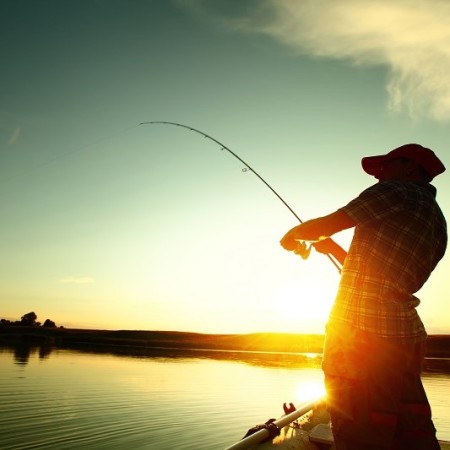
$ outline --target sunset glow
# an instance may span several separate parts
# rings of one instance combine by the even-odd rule
[[[325,396],[326,395],[324,383],[316,380],[312,380],[310,381],[304,381],[299,385],[295,391],[295,397],[298,403],[305,402],[311,400],[317,399]]]
[[[432,148],[449,168],[450,77],[450,4],[436,0],[426,2],[350,0],[345,2],[266,0],[258,2],[199,1],[131,2],[38,2],[29,1],[5,4],[0,54],[3,59],[0,120],[0,204],[1,208],[0,317],[13,321],[30,312],[68,328],[194,331],[204,333],[245,333],[262,332],[323,333],[339,282],[339,273],[326,257],[313,251],[306,261],[280,248],[280,238],[299,221],[261,180],[218,144],[188,129],[193,126],[222,142],[263,176],[302,221],[336,211],[376,181],[361,170],[360,158],[385,152],[401,144],[416,142]],[[450,333],[450,310],[448,303],[450,260],[448,253],[417,296],[422,300],[418,310],[429,333]],[[443,213],[450,218],[449,171],[434,181]],[[176,121],[188,128],[139,124],[150,121]],[[347,249],[353,230],[334,237]]]

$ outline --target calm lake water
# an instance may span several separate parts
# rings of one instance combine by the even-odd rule
[[[232,353],[212,354],[201,352],[193,353],[188,356],[174,353],[148,357],[81,352],[70,350],[18,349],[0,347],[0,449],[5,450],[36,449],[153,449],[158,450],[191,449],[220,450],[240,439],[250,427],[282,414],[282,402],[300,403],[308,400],[324,387],[319,358]],[[425,373],[423,379],[433,410],[434,419],[439,439],[450,440],[450,373]]]

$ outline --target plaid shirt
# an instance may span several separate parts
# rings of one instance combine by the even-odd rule
[[[447,241],[446,221],[435,199],[436,189],[429,184],[412,182],[386,181],[371,186],[341,209],[357,223],[353,239],[343,267],[341,280],[335,303],[331,312],[330,320],[343,321],[361,330],[373,333],[381,337],[396,339],[406,343],[420,342],[426,338],[425,328],[415,309],[421,301],[414,295],[424,284],[445,252]]]

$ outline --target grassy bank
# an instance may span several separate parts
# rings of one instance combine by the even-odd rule
[[[51,344],[60,347],[69,347],[73,345],[98,345],[152,348],[162,348],[248,351],[283,352],[302,352],[321,353],[323,344],[324,335],[313,335],[266,333],[257,333],[244,335],[236,334],[207,334],[184,332],[161,331],[105,330],[89,330],[14,326],[2,326],[0,330],[0,343],[8,344],[21,343]]]
[[[11,344],[24,342],[40,344],[49,344],[59,347],[70,347],[74,345],[111,346],[119,346],[150,348],[163,348],[247,351],[269,352],[321,353],[325,336],[316,334],[252,333],[254,334],[207,334],[169,331],[95,330],[12,326],[1,326],[0,331],[0,343]],[[427,348],[427,356],[437,358],[450,358],[450,335],[433,335],[428,337]]]

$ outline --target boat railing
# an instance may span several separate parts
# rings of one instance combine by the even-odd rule
[[[275,420],[273,424],[280,429],[288,425],[309,412],[319,403],[317,399],[299,405],[294,411]],[[242,450],[249,449],[270,437],[270,432],[267,428],[262,428],[225,449],[226,450]]]

